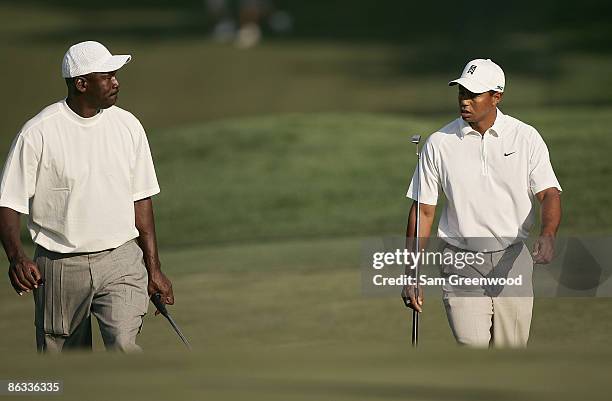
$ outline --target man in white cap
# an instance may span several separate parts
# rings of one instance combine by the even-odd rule
[[[460,77],[448,84],[458,86],[459,117],[427,138],[421,154],[420,205],[420,236],[426,239],[430,235],[440,188],[447,199],[438,226],[438,235],[446,244],[443,253],[451,256],[460,253],[480,253],[482,259],[473,257],[476,263],[458,266],[443,264],[441,273],[444,278],[457,277],[479,280],[449,281],[443,288],[443,300],[451,329],[458,344],[480,347],[494,346],[523,347],[527,344],[532,316],[533,294],[531,283],[533,263],[550,263],[554,253],[554,241],[561,217],[560,186],[550,162],[547,146],[536,129],[501,112],[497,106],[502,100],[505,88],[505,76],[501,68],[489,59],[475,59],[466,65]],[[406,286],[401,294],[409,307],[421,312],[423,304],[422,288]],[[537,202],[540,206],[541,230],[531,253],[524,244],[535,219]],[[479,279],[496,277],[521,278],[521,286],[490,286]],[[416,200],[409,213],[407,239],[414,237],[416,230]],[[406,197],[417,199],[417,177],[415,172]]]
[[[8,274],[14,289],[20,295],[33,292],[35,304],[36,343],[39,351],[60,351],[73,348],[92,349],[91,314],[96,316],[106,348],[128,351],[141,349],[134,340],[140,331],[150,295],[160,293],[167,304],[175,303],[171,283],[160,270],[151,196],[160,192],[145,131],[136,117],[115,105],[120,87],[115,73],[131,60],[130,55],[113,55],[99,42],[87,41],[70,46],[63,59],[62,73],[68,88],[67,98],[48,106],[25,124],[14,140],[4,167],[0,189],[0,237],[10,263]],[[33,261],[25,254],[20,239],[20,214],[28,214],[28,230],[37,245]]]

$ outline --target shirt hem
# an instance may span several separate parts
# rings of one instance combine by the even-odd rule
[[[56,243],[51,242],[42,240],[35,241],[35,244],[44,248],[49,251],[57,253],[65,254],[82,253],[91,253],[98,252],[110,249],[114,249],[133,239],[138,238],[138,235],[129,235],[131,236],[122,237],[115,240],[110,240],[102,245],[93,248],[87,247],[78,247],[72,248],[64,246],[60,246]]]

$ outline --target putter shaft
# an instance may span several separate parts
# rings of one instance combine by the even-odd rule
[[[167,315],[166,317],[179,337],[189,350],[191,350],[192,349],[190,344],[177,325],[174,320],[170,315]]]
[[[419,313],[415,310],[413,310],[413,317],[412,338],[412,345],[413,347],[417,347],[418,343],[418,339]]]
[[[420,252],[420,198],[421,176],[419,144],[421,137],[419,134],[412,137],[411,142],[416,146],[417,166],[417,183],[416,216],[415,239],[415,252]],[[415,310],[413,310],[412,323],[412,346],[416,348],[418,344],[419,328],[419,313]],[[419,281],[419,262],[417,257],[417,259],[414,266],[415,270],[416,283],[415,298],[417,302],[420,294]]]
[[[167,310],[166,306],[162,299],[160,293],[156,293],[151,296],[151,300],[157,309],[169,322],[173,328],[176,333],[189,350],[192,349],[190,344],[179,328],[178,326]]]

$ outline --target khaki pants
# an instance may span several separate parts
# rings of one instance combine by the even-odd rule
[[[522,275],[523,284],[519,286],[456,286],[444,285],[443,290],[443,299],[450,327],[457,342],[462,345],[477,347],[526,347],[528,340],[532,316],[533,300],[532,278],[533,260],[528,248],[522,242],[511,246],[505,250],[484,254],[484,263],[465,266],[459,269],[454,266],[443,265],[442,275],[448,278],[453,274],[463,277],[473,278],[480,277],[498,277],[515,278]],[[443,252],[467,252],[449,245]]]
[[[79,254],[61,254],[49,251],[39,246],[35,253],[35,260],[45,281],[45,285],[34,290],[36,337],[38,351],[60,352],[65,349],[92,349],[91,313],[97,318],[103,340],[106,348],[124,351],[137,351],[141,349],[135,342],[137,335],[140,331],[148,305],[147,283],[148,279],[142,252],[134,239],[116,248],[99,252]]]

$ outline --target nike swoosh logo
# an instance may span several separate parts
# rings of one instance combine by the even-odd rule
[[[504,156],[508,156],[513,154],[517,152],[515,151],[508,153],[504,153]]]

